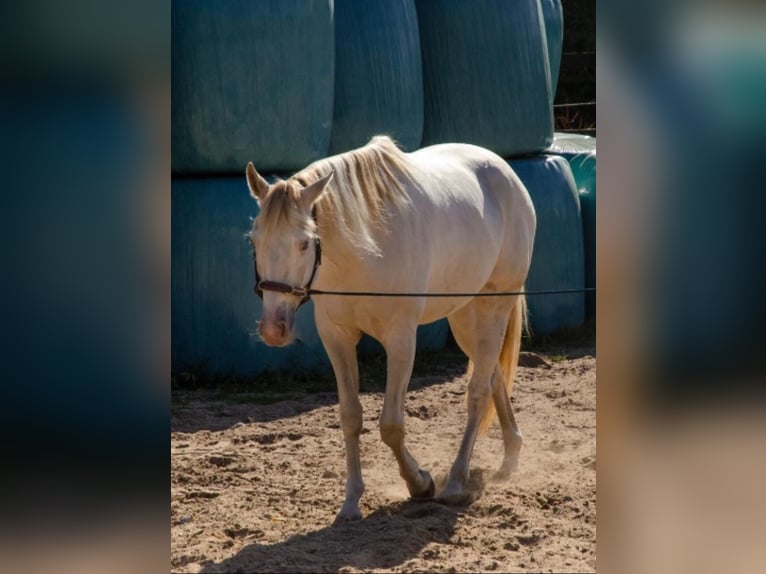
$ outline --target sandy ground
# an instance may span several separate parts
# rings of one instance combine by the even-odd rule
[[[448,507],[432,501],[411,502],[390,450],[380,441],[377,424],[382,405],[382,393],[362,394],[366,425],[361,440],[363,470],[366,489],[361,501],[362,521],[334,527],[333,519],[343,499],[345,466],[342,434],[338,423],[337,398],[333,393],[320,393],[269,405],[236,404],[207,399],[198,392],[185,394],[172,415],[171,564],[173,572],[480,572],[593,572],[596,559],[596,485],[595,348],[570,350],[570,356],[519,369],[512,399],[525,441],[518,470],[507,483],[497,484],[489,478],[502,461],[502,439],[497,423],[477,443],[472,462],[471,487],[477,498],[465,507]],[[465,380],[460,365],[451,365],[432,376],[412,380],[407,401],[407,445],[423,467],[431,471],[439,488],[457,451],[465,422]]]

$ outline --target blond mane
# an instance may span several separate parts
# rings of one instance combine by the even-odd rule
[[[411,204],[403,184],[410,179],[406,164],[406,156],[388,136],[375,136],[366,146],[315,162],[291,177],[286,183],[297,182],[303,188],[333,171],[334,176],[316,206],[319,219],[328,218],[336,223],[332,226],[349,242],[371,254],[380,254],[374,231],[385,228],[386,217],[393,209],[404,209]]]
[[[277,179],[265,198],[261,201],[259,223],[261,228],[265,233],[270,234],[286,226],[293,228],[297,227],[306,230],[312,235],[316,233],[316,226],[313,220],[306,217],[299,207],[300,192],[301,188],[294,181]]]

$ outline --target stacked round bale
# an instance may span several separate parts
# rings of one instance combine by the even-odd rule
[[[335,97],[330,154],[340,153],[365,145],[374,135],[387,134],[404,149],[410,151],[420,148],[423,128],[423,89],[419,33],[414,0],[335,0],[336,60]]]
[[[561,156],[568,161],[580,199],[583,229],[584,256],[585,266],[585,287],[590,288],[596,288],[596,138],[585,135],[566,133],[555,133],[553,143],[548,151],[553,154]],[[591,291],[585,294],[585,308],[586,318],[591,318],[595,316],[596,308],[596,299],[595,292]]]
[[[583,237],[580,202],[571,170],[567,161],[563,158],[551,155],[541,155],[536,157],[513,159],[509,162],[527,188],[534,204],[537,217],[537,228],[531,266],[525,287],[527,291],[581,289],[584,285]],[[549,334],[559,330],[578,327],[583,323],[585,315],[584,294],[580,293],[533,295],[528,296],[529,320],[533,335]]]
[[[296,170],[326,155],[331,131],[334,85],[334,34],[332,1],[318,2],[303,0],[231,0],[224,2],[209,0],[175,0],[172,4],[172,167],[174,172],[184,174],[241,173],[249,160],[257,159],[259,170],[267,172]]]
[[[303,312],[295,319],[303,345],[285,349],[269,349],[254,336],[262,305],[252,292],[254,275],[249,243],[245,237],[258,206],[248,194],[243,169],[252,160],[263,174],[291,172],[327,155],[331,134],[334,97],[335,48],[333,2],[302,0],[174,0],[172,4],[172,170],[175,175],[194,176],[198,178],[173,177],[172,278],[172,352],[174,369],[202,363],[213,372],[255,373],[289,364],[311,368],[327,361],[309,313]]]
[[[541,151],[551,144],[553,132],[551,84],[545,25],[539,0],[417,0],[423,68],[425,111],[423,146],[454,141],[476,144],[490,149],[503,156]]]
[[[563,9],[560,0],[541,0],[546,36],[547,49],[551,82],[551,101],[554,101],[556,93],[561,62],[563,43]]]

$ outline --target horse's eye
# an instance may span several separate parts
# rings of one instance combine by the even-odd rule
[[[309,242],[308,240],[304,240],[300,242],[299,247],[302,252],[307,250],[309,246]]]

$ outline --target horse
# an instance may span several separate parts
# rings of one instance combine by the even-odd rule
[[[404,402],[415,358],[417,326],[446,317],[457,344],[468,357],[467,422],[459,449],[444,486],[435,498],[447,504],[462,504],[466,497],[470,460],[476,439],[497,417],[502,431],[505,456],[495,478],[506,481],[517,466],[522,439],[509,398],[518,360],[522,329],[526,327],[526,306],[523,289],[531,262],[536,225],[536,214],[528,191],[507,162],[489,150],[469,144],[444,143],[405,153],[387,136],[375,136],[363,147],[316,161],[287,179],[268,184],[250,161],[246,167],[247,184],[260,209],[249,233],[255,259],[256,289],[261,296],[263,313],[257,330],[265,344],[280,347],[293,342],[295,311],[316,291],[416,293],[410,297],[323,294],[314,298],[314,322],[335,374],[347,468],[345,498],[335,521],[361,519],[359,502],[364,490],[358,441],[363,425],[356,346],[364,332],[381,342],[386,354],[386,387],[379,427],[381,440],[391,448],[412,499],[433,499],[436,487],[429,471],[422,469],[405,445]],[[470,296],[500,291],[522,292],[511,296]],[[425,293],[460,293],[453,297],[426,298]]]

